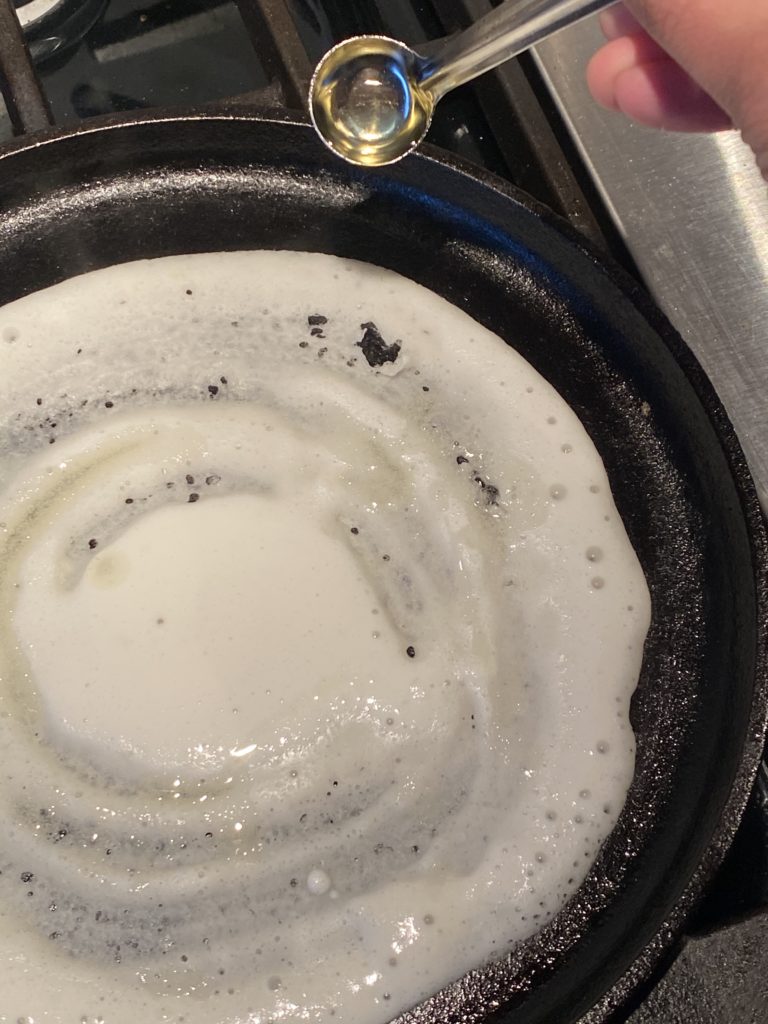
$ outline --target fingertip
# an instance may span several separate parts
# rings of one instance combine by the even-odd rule
[[[627,9],[623,3],[618,3],[600,13],[599,18],[599,23],[606,40],[610,41],[625,35],[632,35],[642,31],[640,24],[631,12]]]
[[[614,81],[615,77],[610,64],[606,59],[602,48],[592,57],[587,66],[586,73],[587,84],[593,98],[598,104],[606,109],[616,111],[620,109],[616,100],[614,88]]]
[[[617,38],[600,47],[587,66],[587,84],[595,100],[606,109],[621,112],[631,119],[653,127],[682,131],[717,131],[731,126],[731,120],[710,96],[644,32]]]
[[[693,132],[707,132],[723,130],[732,126],[731,118],[669,57],[625,68],[616,75],[612,84],[614,107],[633,120],[648,126],[667,130]]]
[[[615,81],[617,76],[642,62],[658,56],[663,52],[647,35],[642,33],[634,36],[621,36],[610,41],[600,48],[593,56],[587,65],[587,84],[595,100],[602,106],[611,110],[619,110],[615,95]]]

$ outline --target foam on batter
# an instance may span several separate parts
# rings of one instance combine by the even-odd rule
[[[540,929],[578,888],[622,808],[634,768],[634,738],[627,718],[650,616],[647,586],[612,500],[604,468],[582,425],[553,389],[511,349],[447,302],[393,273],[323,255],[251,252],[176,257],[121,266],[81,277],[5,306],[0,318],[0,1021],[225,1024],[300,1020],[379,1024]]]

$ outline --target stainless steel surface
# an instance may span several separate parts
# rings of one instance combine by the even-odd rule
[[[651,292],[704,366],[732,418],[758,484],[763,505],[768,509],[768,188],[757,170],[752,154],[734,131],[716,136],[678,136],[633,125],[620,115],[600,110],[591,99],[585,85],[585,63],[603,39],[592,18],[539,45],[534,55],[595,181]]]
[[[20,24],[25,30],[43,19],[55,13],[62,8],[66,0],[16,0],[16,6]]]

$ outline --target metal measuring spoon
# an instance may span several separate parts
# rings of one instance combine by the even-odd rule
[[[435,106],[448,91],[492,69],[569,24],[611,5],[616,0],[509,0],[461,33],[428,45],[429,54],[420,55],[401,42],[382,36],[360,36],[347,39],[330,50],[318,64],[310,85],[309,106],[313,124],[326,146],[351,163],[374,166],[395,162],[409,153],[422,141],[430,125]]]

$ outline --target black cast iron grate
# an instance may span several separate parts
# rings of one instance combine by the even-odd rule
[[[500,174],[569,220],[586,237],[633,270],[627,254],[555,111],[547,107],[547,97],[532,62],[521,57],[442,102],[429,141]],[[313,67],[326,45],[357,32],[375,31],[400,36],[415,45],[461,29],[490,9],[494,0],[390,0],[384,5],[371,0],[235,0],[244,45],[271,84],[231,96],[225,101],[246,108],[286,107],[302,112]],[[59,99],[57,87],[45,66],[41,80],[17,22],[14,0],[0,0],[0,80],[14,134],[19,135],[48,128],[55,122],[47,94]],[[141,34],[149,35],[152,29],[230,6],[222,0],[153,0],[141,15],[109,17],[122,6],[108,7],[107,18],[96,23],[84,41],[97,55],[107,47],[131,45],[141,48]],[[78,112],[81,117],[112,110],[85,101]],[[132,97],[125,108],[147,105],[146,100]],[[163,97],[148,105],[167,105]]]
[[[0,0],[0,87],[15,134],[19,135],[49,128],[53,123],[52,113],[20,27],[12,0]]]

